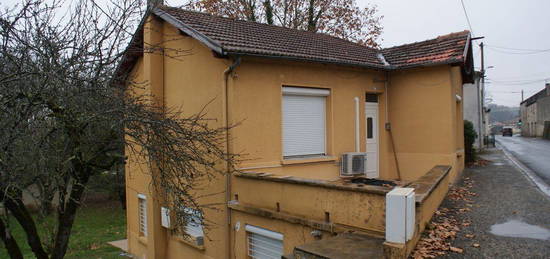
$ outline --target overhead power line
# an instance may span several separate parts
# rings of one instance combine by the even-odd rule
[[[514,81],[506,81],[492,80],[489,82],[486,83],[492,83],[500,85],[521,85],[532,84],[537,83],[546,82],[550,80],[550,78],[545,78],[541,79],[527,80],[520,81],[522,80]]]
[[[546,77],[542,78],[533,78],[527,79],[509,80],[504,80],[500,79],[488,78],[490,81],[497,82],[511,83],[524,82],[541,81],[550,80],[550,77]]]
[[[526,55],[550,52],[550,49],[528,49],[514,48],[502,47],[490,45],[486,45],[487,48],[493,51],[494,51],[505,54],[520,55]]]
[[[488,45],[486,46],[490,46],[494,48],[505,49],[511,50],[526,51],[550,51],[550,49],[531,49],[519,48],[515,48],[505,47],[492,45]]]
[[[520,75],[514,75],[501,77],[500,75],[498,78],[494,78],[492,79],[504,81],[525,80],[529,80],[537,78],[545,78],[550,77],[549,71],[538,71],[540,72],[531,73]]]
[[[471,35],[475,35],[469,18],[465,5],[463,0],[460,0],[462,5],[463,10],[468,24],[470,31],[473,34]]]

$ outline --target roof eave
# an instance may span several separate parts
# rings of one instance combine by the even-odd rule
[[[466,60],[466,56],[467,58],[469,48],[471,44],[471,32],[470,34],[469,32],[467,37],[465,46],[462,57],[463,57],[464,63]]]
[[[205,35],[194,29],[190,26],[182,22],[178,19],[165,11],[159,8],[154,8],[152,12],[153,13],[181,31],[187,34],[206,45],[215,52],[220,55],[227,55],[223,49],[221,44]]]
[[[356,67],[370,69],[386,71],[391,69],[391,66],[375,65],[370,65],[358,63],[350,62],[345,62],[325,60],[318,60],[307,58],[295,57],[291,56],[271,55],[266,54],[250,53],[246,53],[231,51],[226,51],[224,55],[232,56],[253,57],[274,59],[283,60],[305,62],[325,64],[338,65],[352,67]]]
[[[437,62],[432,62],[419,64],[407,65],[394,66],[392,70],[401,70],[419,68],[423,68],[436,66],[445,65],[462,65],[464,61],[463,58],[461,58],[455,59],[457,58],[453,59]]]

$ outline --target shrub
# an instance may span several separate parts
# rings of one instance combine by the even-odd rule
[[[467,120],[464,120],[464,138],[465,156],[466,162],[471,162],[475,161],[475,149],[473,145],[475,141],[476,138],[478,137],[473,125],[473,123]]]

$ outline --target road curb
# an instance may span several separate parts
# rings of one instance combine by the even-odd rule
[[[533,183],[536,185],[540,192],[541,191],[549,200],[550,198],[550,186],[543,181],[539,176],[525,165],[518,159],[503,145],[497,140],[496,142],[498,143],[498,148],[503,151],[504,154],[515,166],[517,168]]]

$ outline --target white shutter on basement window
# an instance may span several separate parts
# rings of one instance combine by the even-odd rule
[[[146,200],[144,195],[139,194],[138,197],[138,202],[139,230],[141,235],[146,236],[147,236],[147,207]]]
[[[202,237],[204,236],[203,229],[203,223],[202,216],[200,212],[200,211],[190,208],[184,208],[185,212],[191,216],[187,219],[186,230],[185,228],[186,233],[195,238]]]
[[[248,238],[248,255],[253,259],[279,259],[283,254],[283,235],[279,233],[270,231],[262,228],[246,225],[246,229]]]
[[[283,87],[283,157],[315,155],[326,155],[325,145],[326,137],[326,97],[331,92],[321,89],[313,89],[293,87]]]

